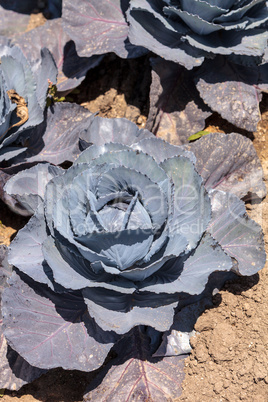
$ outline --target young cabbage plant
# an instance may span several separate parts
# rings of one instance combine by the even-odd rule
[[[234,272],[240,275],[253,275],[265,265],[265,253],[261,227],[247,216],[244,203],[239,197],[251,189],[263,192],[262,176],[249,186],[247,181],[254,170],[260,171],[260,163],[251,149],[253,161],[251,171],[246,171],[242,156],[239,167],[237,158],[222,163],[223,153],[233,140],[246,145],[245,149],[253,148],[250,141],[237,134],[226,135],[230,142],[222,140],[214,164],[209,141],[219,138],[211,133],[199,140],[200,148],[195,144],[192,150],[172,145],[154,137],[148,130],[140,130],[132,123],[124,119],[104,119],[96,117],[91,123],[86,140],[94,144],[84,150],[72,166],[66,170],[42,164],[13,176],[5,190],[36,211],[27,225],[21,229],[11,244],[9,254],[9,263],[15,267],[2,296],[3,332],[8,345],[32,366],[42,369],[57,367],[87,371],[91,371],[101,367],[114,343],[120,345],[126,334],[141,360],[148,355],[154,341],[172,326],[176,312],[203,297],[212,279],[214,287],[219,287],[215,274]],[[232,181],[234,189],[238,185],[237,195],[221,190]],[[165,362],[157,371],[173,370]],[[34,183],[38,177],[38,184],[31,193],[29,183]],[[196,159],[193,149],[200,158],[199,165],[195,167]],[[243,188],[239,187],[241,176],[245,184]],[[205,183],[198,170],[206,174]],[[150,349],[147,341],[151,338]]]

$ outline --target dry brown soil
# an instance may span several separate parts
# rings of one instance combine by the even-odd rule
[[[193,353],[186,359],[183,395],[177,401],[201,402],[228,401],[266,402],[268,398],[268,275],[266,266],[259,274],[227,284],[221,292],[214,296],[214,307],[204,313],[198,320],[195,327],[197,334],[192,340]],[[136,60],[126,61],[111,55],[110,60],[105,59],[99,67],[89,72],[87,80],[81,85],[79,95],[72,95],[74,100],[93,111],[100,111],[100,115],[106,117],[126,117],[143,127],[148,113],[148,96],[150,80],[150,70],[148,64]],[[92,375],[74,371],[66,372],[60,369],[54,369],[31,384],[25,386],[18,392],[6,391],[2,399],[3,402],[21,401],[26,402],[38,401],[49,402],[77,402],[82,401],[84,390]],[[262,102],[262,118],[256,133],[244,133],[250,136],[262,162],[266,183],[268,179],[268,95]],[[27,221],[11,213],[4,205],[0,203],[0,242],[9,243],[10,236]],[[248,205],[248,213],[263,226],[266,248],[268,252],[268,197],[260,204]],[[221,131],[226,132],[239,131],[215,115],[206,122],[211,131]]]

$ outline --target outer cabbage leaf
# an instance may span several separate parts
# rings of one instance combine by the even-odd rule
[[[255,149],[250,140],[236,133],[227,134],[218,133],[214,133],[202,137],[197,141],[186,146],[186,149],[190,150],[195,154],[197,159],[196,166],[197,170],[204,180],[204,184],[207,190],[215,189],[233,193],[241,199],[250,193],[253,198],[256,194],[261,199],[265,197],[266,193],[266,188],[263,179],[263,170]]]
[[[82,57],[89,57],[93,55],[114,52],[122,58],[138,57],[146,52],[145,48],[133,46],[128,40],[128,26],[124,14],[129,4],[129,0],[112,0],[106,3],[95,0],[90,1],[84,0],[76,1],[65,0],[63,4],[63,26],[68,35],[74,40],[78,54]]]
[[[173,144],[178,145],[184,144],[191,135],[201,130],[205,127],[205,119],[211,115],[210,109],[204,104],[197,91],[193,80],[195,75],[177,64],[158,58],[151,61],[153,69],[152,72],[152,83],[150,89],[150,109],[146,127],[159,137],[164,139]]]
[[[235,264],[234,268],[239,274],[249,276],[254,274],[259,271],[260,267],[264,266],[266,258],[261,227],[247,216],[245,207],[243,202],[234,195],[215,190],[210,193],[212,208],[212,218],[207,231],[220,243],[223,250],[235,260]]]
[[[91,371],[101,366],[108,352],[113,345],[116,338],[113,334],[100,330],[89,316],[83,300],[79,294],[71,293],[58,295],[44,287],[34,285],[34,290],[29,282],[24,281],[14,272],[10,281],[10,286],[2,297],[2,310],[4,321],[4,334],[17,352],[31,364],[43,368],[62,367],[68,369],[73,369],[85,371]],[[8,311],[12,311],[17,323],[14,327],[14,321],[9,319]],[[29,322],[32,322],[32,327],[29,332]],[[18,333],[18,323],[20,328]]]
[[[218,112],[222,117],[238,127],[251,131],[255,131],[258,123],[261,117],[259,109],[259,103],[262,98],[261,92],[259,85],[264,82],[268,85],[268,67],[266,64],[266,74],[260,74],[265,70],[265,66],[244,66],[230,62],[222,57],[218,57],[212,61],[206,61],[197,73],[195,80],[197,83],[197,88],[202,98],[209,107],[214,111]]]
[[[90,143],[95,144],[99,146],[110,142],[113,143],[117,143],[125,145],[131,145],[138,142],[142,139],[149,138],[154,138],[154,135],[149,131],[145,129],[140,129],[133,123],[124,118],[120,119],[107,119],[101,118],[97,116],[93,119],[91,124],[89,128],[85,134],[81,134],[81,138],[85,140]]]
[[[40,369],[30,365],[16,352],[9,346],[8,346],[2,330],[2,314],[0,309],[0,385],[1,389],[17,390],[25,384],[31,382],[47,371]],[[7,281],[11,274],[12,270],[12,266],[7,263],[7,247],[2,245],[0,247],[0,305],[1,303],[3,289],[8,286]]]
[[[138,398],[141,400],[156,400],[167,401],[179,397],[182,391],[181,384],[184,377],[183,369],[184,361],[183,357],[178,357],[159,359],[150,357],[152,353],[151,340],[145,331],[139,328],[133,331],[122,341],[116,346],[116,350],[118,357],[110,363],[99,373],[97,378],[92,383],[87,393],[84,397],[85,402],[98,399],[107,399],[110,401],[124,401],[128,399]]]
[[[44,120],[40,125],[26,132],[20,138],[21,145],[27,144],[26,150],[16,159],[16,163],[26,162],[37,162],[46,161],[57,165],[67,161],[74,161],[80,153],[79,138],[86,135],[88,129],[94,116],[86,109],[74,103],[62,102],[51,106],[46,110]]]
[[[39,202],[44,198],[44,194],[47,183],[54,177],[63,173],[63,169],[47,164],[41,164],[22,171],[8,181],[5,187],[5,191],[6,195],[11,197],[5,197],[5,200],[15,212],[22,214],[21,208],[25,210],[23,215],[32,215],[37,210]],[[20,207],[16,207],[18,203]]]
[[[57,86],[57,90],[60,92],[66,92],[78,86],[84,79],[88,70],[98,65],[102,59],[102,56],[80,57],[77,54],[74,42],[69,37],[63,30],[61,19],[53,19],[55,20],[48,21],[43,25],[23,34],[12,42],[20,47],[27,59],[34,61],[39,58],[40,50],[45,47],[49,49],[53,56],[58,69]]]

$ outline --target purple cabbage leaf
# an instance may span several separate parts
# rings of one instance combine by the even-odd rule
[[[21,35],[13,40],[12,43],[19,46],[27,59],[33,61],[37,60],[40,56],[40,50],[45,47],[49,49],[54,59],[58,69],[57,84],[57,91],[66,93],[77,87],[84,79],[88,70],[97,66],[104,56],[97,55],[90,57],[78,57],[74,43],[62,28],[62,20],[58,18],[46,22],[45,24]]]
[[[3,389],[17,390],[25,384],[31,382],[47,371],[31,366],[16,352],[8,345],[2,331],[2,325],[3,323],[1,311],[0,312],[0,388]],[[2,296],[3,290],[8,287],[7,280],[11,275],[12,271],[12,267],[7,260],[7,254],[8,250],[6,246],[0,244],[0,303]]]
[[[156,358],[152,357],[154,343],[149,331],[142,327],[137,327],[132,331],[120,342],[116,345],[114,349],[118,356],[107,365],[90,385],[84,397],[85,402],[99,399],[122,402],[133,399],[148,400],[159,400],[166,402],[174,399],[180,396],[182,391],[181,383],[184,377],[183,366],[184,368],[184,356],[178,356],[167,358]]]
[[[89,57],[95,55],[101,55],[112,52],[123,58],[135,58],[147,52],[142,46],[144,45],[136,46],[131,44],[128,39],[128,32],[129,28],[126,19],[125,13],[129,5],[129,0],[112,0],[106,1],[90,0],[65,0],[63,3],[62,17],[64,30],[75,43],[77,52],[80,57]]]
[[[205,188],[209,191],[215,189],[234,194],[241,199],[245,197],[264,199],[266,192],[266,188],[264,182],[263,170],[255,149],[249,139],[236,133],[227,134],[218,133],[214,133],[205,136],[196,141],[185,146],[186,149],[193,152],[196,157],[196,168],[203,179]]]
[[[188,142],[188,138],[205,127],[205,119],[210,116],[212,112],[209,107],[205,104],[201,98],[194,82],[195,74],[191,71],[189,71],[178,64],[158,58],[151,58],[152,72],[152,81],[150,89],[150,107],[148,119],[146,123],[146,127],[159,137],[175,145],[181,145]]]

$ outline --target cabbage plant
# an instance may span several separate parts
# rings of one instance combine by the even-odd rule
[[[40,124],[44,118],[44,111],[49,83],[56,83],[57,69],[53,59],[50,53],[46,48],[42,49],[40,58],[31,65],[17,46],[12,47],[4,46],[0,52],[1,59],[0,72],[0,162],[13,158],[25,150],[25,148],[14,144],[22,132]]]
[[[244,204],[239,197],[254,189],[255,183],[246,181],[261,169],[250,141],[237,134],[232,134],[224,139],[212,134],[201,139],[193,149],[199,159],[198,164],[193,150],[171,145],[154,137],[148,130],[140,130],[132,123],[124,119],[104,119],[96,117],[91,124],[87,138],[92,145],[83,151],[73,165],[67,170],[47,164],[38,165],[17,174],[6,184],[6,191],[36,211],[26,226],[20,230],[10,247],[9,262],[15,268],[2,295],[3,332],[8,345],[33,367],[43,369],[58,367],[88,371],[100,368],[114,343],[123,357],[129,356],[128,346],[137,351],[141,360],[151,350],[149,346],[172,326],[175,314],[185,306],[203,298],[213,278],[213,287],[219,287],[218,277],[232,271],[240,275],[252,275],[262,268],[266,260],[261,227],[247,216]],[[242,152],[232,162],[221,153],[234,142]],[[158,367],[158,373],[175,373],[170,364],[163,360],[164,367]],[[211,156],[210,143],[220,141],[215,161]],[[232,181],[236,194],[224,191]],[[259,175],[259,191],[263,189],[262,177]],[[242,156],[247,155],[248,164],[247,171]],[[155,373],[153,383],[161,380]],[[136,376],[140,369],[138,364],[135,368]],[[204,181],[198,171],[203,171]]]
[[[175,144],[185,143],[180,127],[184,125],[185,114],[189,128],[184,135],[188,137],[205,127],[204,121],[208,112],[207,106],[213,111],[217,112],[225,119],[236,126],[254,132],[260,119],[259,103],[262,98],[262,91],[267,91],[268,85],[267,46],[268,32],[267,28],[268,12],[267,2],[260,0],[243,0],[217,1],[189,0],[185,1],[169,0],[131,0],[127,14],[130,42],[137,45],[141,44],[167,61],[159,61],[153,63],[153,81],[151,91],[150,123],[146,127],[165,139],[170,132]],[[191,94],[192,98],[185,104],[185,94]],[[198,91],[192,91],[195,85]],[[171,61],[179,64],[173,66]],[[158,109],[156,117],[154,109]]]

